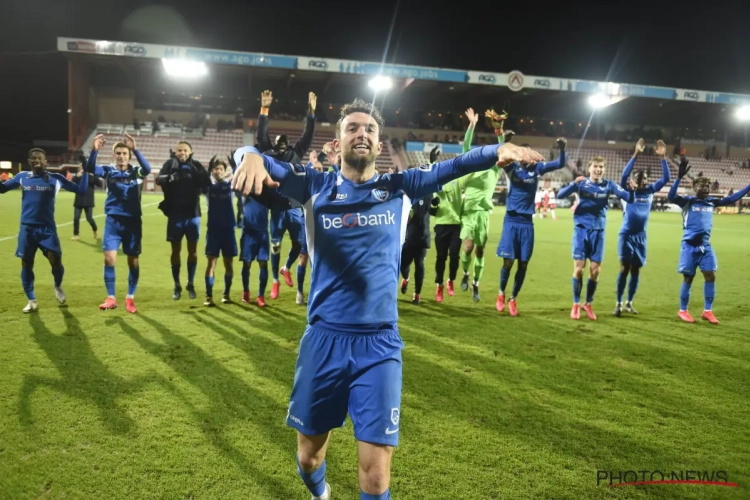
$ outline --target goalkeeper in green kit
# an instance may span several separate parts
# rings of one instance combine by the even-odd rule
[[[479,291],[479,284],[484,268],[484,248],[487,242],[489,227],[489,214],[493,207],[492,199],[501,169],[497,165],[486,171],[473,173],[463,178],[463,204],[461,218],[461,230],[460,237],[463,242],[463,250],[461,254],[461,263],[464,274],[461,283],[461,290],[468,291],[470,277],[469,272],[472,250],[475,254],[473,272],[472,293],[474,301],[478,302],[480,298]],[[508,115],[504,112],[499,114],[492,110],[486,110],[485,115],[494,129],[500,144],[504,143],[507,134],[509,141],[512,136],[512,131],[503,132],[503,124]],[[467,113],[469,123],[463,145],[464,154],[470,150],[474,131],[478,117],[470,108]]]

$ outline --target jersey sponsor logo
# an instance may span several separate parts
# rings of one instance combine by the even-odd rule
[[[714,208],[713,206],[697,206],[693,205],[692,207],[691,205],[691,211],[698,212],[713,212]]]
[[[635,203],[649,203],[651,202],[651,198],[649,197],[636,197],[634,200]]]
[[[378,189],[373,189],[372,192],[373,196],[379,201],[383,202],[387,201],[390,197],[390,193],[388,189],[384,188],[376,188]]]
[[[56,189],[55,186],[46,184],[48,185],[24,185],[22,186],[24,191],[53,191]]]
[[[347,199],[347,194],[345,193],[339,193],[341,194],[337,194],[335,200],[338,201],[342,201]]]
[[[392,225],[396,224],[394,212],[389,210],[384,213],[367,215],[359,213],[349,213],[339,217],[331,217],[324,215],[320,216],[324,230],[373,226]]]

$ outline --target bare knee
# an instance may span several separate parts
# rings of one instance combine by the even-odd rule
[[[693,281],[694,277],[694,275],[683,275],[684,279],[684,283],[691,285]]]
[[[596,282],[598,282],[601,265],[601,263],[591,262],[590,265],[589,271],[590,279]]]
[[[307,472],[311,472],[319,468],[325,459],[330,433],[310,436],[298,433],[298,443],[297,458],[303,471]]]
[[[372,443],[359,442],[359,481],[361,491],[373,495],[383,494],[389,487],[391,459],[393,451],[393,447],[389,446],[372,444]]]
[[[301,253],[299,257],[299,265],[303,267],[306,267],[308,262],[308,254],[302,253]]]
[[[475,256],[480,259],[483,258],[484,251],[484,247],[482,246],[476,246],[475,251]]]
[[[579,280],[582,279],[584,270],[585,268],[585,261],[581,260],[575,260],[574,262],[573,277]]]
[[[711,282],[709,283],[715,282],[716,278],[716,276],[715,272],[711,271],[705,271],[707,272],[703,272],[705,282]]]
[[[626,275],[631,272],[631,267],[630,263],[625,262],[621,262],[621,266],[620,271]],[[635,270],[633,270],[633,271],[635,275]]]
[[[133,269],[139,267],[139,261],[138,257],[134,256],[128,256],[127,260],[129,269]]]
[[[471,254],[474,248],[474,244],[472,240],[466,239],[468,240],[464,240],[463,244],[464,252],[467,254]]]
[[[104,253],[104,265],[107,266],[114,266],[116,262],[117,251],[107,251],[105,252]]]
[[[503,269],[507,272],[511,271],[512,268],[514,263],[514,260],[510,259],[504,259],[503,262]]]

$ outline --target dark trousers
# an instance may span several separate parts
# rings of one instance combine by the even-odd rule
[[[421,243],[411,243],[407,241],[402,248],[401,261],[401,274],[404,279],[409,279],[410,275],[410,267],[413,261],[415,267],[415,274],[414,289],[416,294],[421,294],[425,273],[425,260],[428,249]]]
[[[449,280],[454,281],[456,278],[460,260],[461,241],[460,237],[461,225],[457,224],[443,225],[434,225],[435,235],[434,240],[437,253],[435,269],[436,273],[435,283],[439,284],[443,284],[446,262],[450,256],[449,269]]]
[[[97,226],[95,221],[93,217],[93,207],[86,207],[82,208],[76,207],[74,209],[74,234],[75,236],[79,235],[80,219],[82,211],[85,211],[86,219],[91,226],[93,231],[97,231]]]

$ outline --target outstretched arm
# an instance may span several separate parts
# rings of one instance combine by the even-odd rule
[[[472,149],[471,147],[473,140],[473,136],[476,125],[478,121],[478,115],[474,112],[473,108],[468,108],[465,112],[467,117],[469,121],[469,124],[465,134],[462,149],[464,154]]]
[[[628,182],[637,158],[638,154],[642,153],[645,149],[645,142],[642,138],[638,140],[635,146],[633,155],[623,171],[621,178],[620,186],[627,191],[628,188]]]
[[[614,195],[623,200],[629,203],[633,203],[635,196],[635,192],[631,190],[624,189],[614,181],[609,181],[609,193]]]
[[[88,191],[89,177],[90,176],[86,175],[82,176],[79,183],[76,183],[69,180],[63,175],[58,173],[53,173],[49,176],[55,179],[60,183],[61,187],[67,191],[80,194],[84,194]]]
[[[723,206],[732,205],[741,199],[750,192],[750,184],[742,189],[729,196],[721,198],[715,202],[715,206]]]
[[[572,194],[578,192],[579,185],[576,181],[570,184],[561,188],[557,194],[557,198],[566,198]]]
[[[670,179],[670,175],[669,166],[666,157],[666,144],[661,140],[659,140],[655,151],[657,155],[661,156],[662,177],[654,183],[653,183],[651,187],[653,192],[657,192],[661,190],[666,184]]]
[[[565,138],[558,138],[556,142],[560,152],[558,159],[550,162],[541,162],[536,165],[536,170],[539,175],[543,175],[549,172],[565,167],[567,163],[567,159],[566,150],[567,142]]]
[[[16,189],[21,186],[20,180],[23,176],[19,174],[14,177],[3,183],[0,183],[0,194],[3,194],[9,191]]]
[[[687,200],[683,197],[677,194],[678,189],[681,181],[682,180],[678,177],[675,181],[671,187],[667,197],[670,202],[682,207],[686,204]]]
[[[302,135],[293,148],[296,151],[300,158],[303,158],[306,153],[310,148],[312,143],[315,127],[315,112],[317,100],[317,96],[312,92],[309,93],[308,108],[308,113],[304,130]]]

